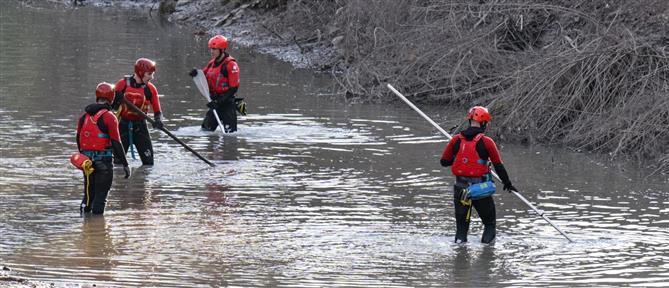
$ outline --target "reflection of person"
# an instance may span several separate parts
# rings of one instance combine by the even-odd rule
[[[152,126],[157,129],[162,129],[163,125],[161,118],[161,108],[156,87],[150,82],[154,77],[154,73],[156,69],[156,62],[145,58],[139,58],[134,65],[134,74],[123,78],[116,82],[116,95],[113,105],[114,109],[120,108],[120,129],[123,146],[125,150],[131,149],[131,154],[134,159],[134,152],[133,148],[136,147],[143,165],[154,165],[154,155],[151,141],[146,122],[143,115],[136,113],[124,104],[122,100],[124,98],[129,102],[135,105],[145,113],[147,113],[150,105],[154,113],[154,118],[155,122]]]
[[[237,109],[234,96],[238,89],[240,82],[239,73],[240,71],[235,59],[229,55],[226,51],[228,47],[228,42],[227,38],[221,35],[216,35],[209,40],[208,45],[211,52],[212,58],[205,67],[203,71],[207,80],[211,101],[206,106],[210,108],[206,114],[202,124],[202,129],[212,131],[216,130],[218,123],[213,112],[214,108],[217,112],[226,133],[231,133],[237,131]],[[193,77],[197,76],[198,71],[194,68],[189,74]]]
[[[97,271],[96,275],[96,279],[102,281],[113,281],[112,270],[114,264],[111,259],[117,253],[112,240],[109,227],[106,222],[104,215],[97,217],[88,217],[84,218],[81,234],[81,242],[79,242],[82,251],[86,257],[80,257],[83,263],[78,263],[78,266],[83,267]]]
[[[213,151],[212,157],[217,160],[239,160],[241,155],[239,149],[240,142],[242,143],[246,141],[237,137],[226,137],[224,141],[216,142],[218,141],[207,141],[207,151]]]
[[[82,212],[91,212],[95,214],[103,214],[106,203],[106,199],[112,183],[113,178],[112,155],[118,162],[123,164],[126,179],[130,176],[130,172],[120,138],[117,119],[111,111],[110,105],[114,96],[114,88],[111,84],[102,82],[96,87],[96,103],[88,105],[78,122],[76,139],[78,150],[92,161],[93,172],[84,178],[85,191],[81,206]]]
[[[495,207],[492,195],[477,200],[465,201],[464,196],[470,185],[492,180],[489,164],[491,162],[504,185],[503,189],[509,191],[518,191],[511,183],[502,161],[501,156],[494,141],[483,134],[491,116],[486,108],[479,106],[475,106],[468,111],[469,127],[452,138],[445,149],[441,158],[441,165],[445,167],[452,166],[451,171],[456,177],[456,182],[454,186],[454,198],[456,222],[456,232],[455,239],[456,243],[467,242],[467,235],[469,228],[472,205],[476,210],[484,225],[484,231],[481,239],[482,243],[489,243],[494,240],[496,233],[496,218]]]
[[[154,204],[159,203],[161,197],[154,197],[153,193],[160,193],[150,188],[147,188],[147,177],[151,172],[150,166],[141,166],[132,170],[132,181],[123,182],[120,186],[116,186],[115,194],[117,199],[123,199],[120,201],[116,202],[114,206],[115,210],[146,210],[151,208]]]
[[[497,260],[493,246],[485,245],[479,253],[472,250],[470,246],[461,246],[455,247],[454,252],[457,254],[451,262],[453,271],[449,274],[454,277],[449,283],[456,287],[484,287],[493,281],[491,275],[494,275],[493,271],[495,268]],[[495,273],[503,273],[502,268]]]
[[[224,206],[234,207],[239,205],[234,198],[228,195],[230,188],[228,185],[223,185],[211,183],[205,184],[206,190],[206,197],[207,201],[216,204],[217,207],[219,205]]]

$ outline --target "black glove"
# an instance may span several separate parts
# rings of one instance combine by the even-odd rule
[[[192,77],[196,77],[198,73],[197,69],[192,69],[189,73],[190,76]]]
[[[504,190],[510,193],[511,193],[511,191],[519,192],[518,191],[511,183],[505,183],[503,187],[503,191]]]
[[[153,124],[152,122],[152,126],[154,129],[158,129],[162,130],[164,126],[161,119],[161,113],[155,113],[154,120]]]
[[[123,171],[124,169],[125,176],[124,178],[126,179],[130,177],[131,173],[129,168],[130,167],[126,165],[124,166],[123,167]]]
[[[156,129],[162,130],[164,126],[163,122],[159,119],[157,120],[156,120],[152,123],[152,127]]]
[[[217,109],[218,105],[218,102],[215,100],[214,100],[210,102],[205,105],[209,108],[213,109]]]

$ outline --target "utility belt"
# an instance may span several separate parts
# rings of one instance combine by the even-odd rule
[[[106,149],[101,151],[83,150],[81,153],[85,155],[91,159],[93,161],[98,161],[102,160],[108,156],[110,160],[113,155],[111,149]]]
[[[485,174],[484,176],[480,177],[472,177],[456,176],[456,181],[455,186],[461,187],[462,188],[466,188],[473,184],[475,184],[485,182],[490,180],[491,179],[490,174]]]
[[[496,189],[490,173],[488,173],[481,177],[468,177],[456,176],[456,181],[455,186],[461,188],[462,190],[459,201],[461,205],[467,207],[465,219],[466,223],[470,221],[472,205],[472,201],[490,197],[494,194]]]
[[[455,186],[465,189],[461,197],[461,201],[472,200],[476,200],[488,197],[495,193],[496,189],[490,173],[489,173],[481,177],[467,177],[457,176]]]

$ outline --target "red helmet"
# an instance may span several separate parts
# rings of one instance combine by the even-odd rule
[[[104,98],[104,99],[108,100],[109,103],[112,103],[114,98],[114,85],[111,84],[106,82],[103,82],[97,85],[95,95],[96,93],[96,100],[100,98]]]
[[[153,61],[149,59],[145,58],[140,58],[135,62],[134,69],[136,74],[141,78],[143,78],[145,73],[151,73],[155,72],[156,68],[156,63]]]
[[[228,41],[227,38],[221,35],[217,35],[213,37],[208,41],[208,47],[212,49],[227,49],[228,45]]]
[[[476,121],[480,123],[487,123],[491,121],[491,116],[487,108],[480,106],[474,106],[469,110],[468,115],[468,119]]]

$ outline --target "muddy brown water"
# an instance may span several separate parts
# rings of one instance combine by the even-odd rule
[[[467,245],[455,245],[450,173],[437,163],[446,140],[404,104],[350,105],[332,96],[334,84],[330,78],[242,49],[233,50],[242,70],[241,96],[247,97],[251,114],[240,119],[240,132],[231,136],[199,131],[205,103],[187,74],[191,67],[204,65],[208,57],[206,42],[189,31],[149,17],[146,13],[88,7],[74,10],[44,6],[28,7],[12,1],[0,1],[0,25],[0,264],[12,268],[11,275],[63,285],[82,283],[119,286],[202,287],[219,286],[348,286],[371,287],[416,286],[669,286],[669,187],[666,176],[644,177],[644,169],[600,161],[598,156],[538,147],[501,145],[503,157],[515,185],[574,240],[571,244],[511,194],[497,193],[498,239],[493,246],[478,244],[482,226],[475,216]],[[82,195],[82,177],[67,161],[76,148],[74,139],[75,119],[92,99],[94,86],[101,81],[114,81],[130,71],[135,58],[148,57],[159,62],[156,83],[164,110],[166,127],[218,166],[210,168],[166,136],[153,131],[157,165],[143,168],[139,160],[131,160],[132,178],[116,177],[104,217],[80,217],[77,209]],[[449,127],[461,121],[463,113],[425,108],[425,112]]]

